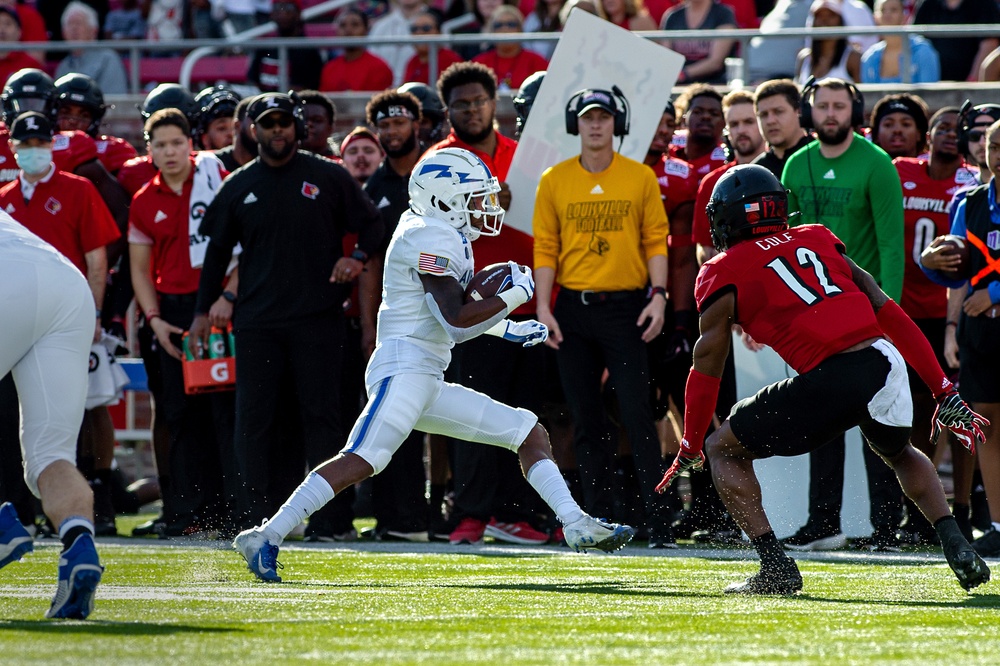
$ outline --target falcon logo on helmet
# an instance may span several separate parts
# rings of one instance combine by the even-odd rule
[[[499,183],[482,160],[469,151],[457,148],[446,148],[426,155],[416,166],[410,179],[408,189],[411,210],[420,215],[445,221],[457,229],[470,240],[474,240],[481,235],[494,236],[500,233],[505,212],[499,204],[498,195],[500,191]],[[482,224],[478,226],[472,222],[481,220]]]

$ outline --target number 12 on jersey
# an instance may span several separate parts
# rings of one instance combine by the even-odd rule
[[[822,291],[822,295],[802,278],[784,257],[778,257],[767,264],[778,276],[792,292],[808,305],[812,305],[826,297],[831,297],[843,292],[831,281],[828,268],[824,265],[816,253],[806,247],[800,247],[795,250],[795,257],[800,267],[806,268],[812,266],[819,286]]]

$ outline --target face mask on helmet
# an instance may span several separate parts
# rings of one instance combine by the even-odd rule
[[[470,152],[462,149],[448,148],[432,154],[420,161],[413,170],[409,184],[410,208],[417,214],[446,221],[473,241],[481,235],[495,236],[500,233],[505,212],[499,203],[500,184],[480,159]]]

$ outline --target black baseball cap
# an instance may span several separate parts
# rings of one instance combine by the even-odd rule
[[[577,108],[577,117],[581,116],[591,109],[596,108],[602,109],[611,115],[615,115],[616,111],[616,106],[614,101],[608,92],[601,90],[588,90],[584,91]]]
[[[39,112],[30,111],[21,114],[16,117],[10,129],[10,136],[12,140],[19,141],[25,141],[34,138],[51,141],[53,137],[53,132],[51,124],[47,117]]]
[[[254,98],[251,102],[248,111],[248,115],[252,118],[255,123],[266,115],[276,112],[285,113],[292,115],[296,105],[290,96],[284,93],[264,93]]]

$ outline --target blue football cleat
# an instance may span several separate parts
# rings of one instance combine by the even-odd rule
[[[21,523],[12,504],[8,502],[0,505],[0,568],[20,559],[25,555],[33,551],[33,538]]]
[[[240,533],[233,541],[233,548],[242,554],[248,565],[249,570],[255,574],[260,580],[267,582],[281,582],[281,578],[276,571],[283,566],[277,561],[279,547],[269,542],[267,538],[259,528],[251,528]]]
[[[93,609],[95,591],[101,579],[104,568],[100,564],[94,541],[93,535],[86,533],[77,537],[70,548],[60,554],[58,588],[50,608],[45,617],[52,619],[86,619]]]

